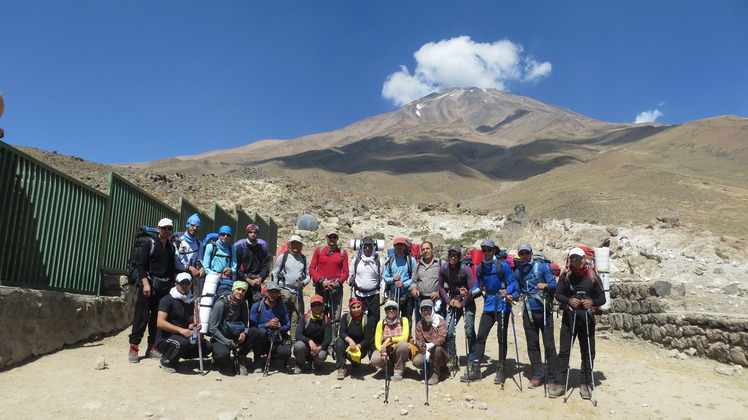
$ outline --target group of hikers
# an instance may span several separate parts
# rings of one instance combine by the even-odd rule
[[[420,243],[418,259],[412,254],[410,241],[398,236],[387,259],[379,255],[378,242],[368,236],[361,239],[357,255],[350,259],[347,251],[338,245],[340,238],[337,229],[326,230],[324,246],[315,249],[309,262],[303,252],[302,237],[293,234],[275,257],[258,238],[259,227],[253,223],[246,227],[246,238],[234,243],[232,228],[222,225],[216,238],[204,244],[198,238],[200,219],[197,213],[188,219],[185,231],[176,235],[170,218],[159,221],[156,236],[134,252],[137,295],[128,360],[139,362],[139,345],[148,329],[147,356],[159,359],[162,370],[175,373],[180,359],[200,358],[200,363],[212,353],[213,364],[223,375],[266,373],[272,369],[298,374],[310,370],[323,374],[328,355],[334,360],[338,379],[360,373],[366,356],[371,366],[384,371],[386,382],[403,380],[409,361],[429,386],[460,372],[456,337],[457,324],[464,321],[466,368],[460,382],[480,381],[488,336],[496,323],[499,347],[494,384],[505,386],[508,326],[512,324],[516,355],[511,375],[517,374],[522,388],[522,376],[513,310],[520,307],[531,372],[530,388],[544,386],[547,396],[554,398],[566,395],[569,387],[569,360],[574,341],[578,341],[582,357],[579,391],[582,398],[591,399],[594,391],[595,325],[594,309],[606,303],[602,286],[584,248],[570,249],[564,269],[534,256],[530,243],[519,243],[516,255],[506,255],[490,238],[481,242],[482,260],[471,265],[458,244],[448,246],[446,260],[436,257],[431,241]],[[562,310],[559,352],[554,342],[554,299]],[[305,310],[303,289],[311,282],[315,290]],[[476,331],[475,323],[478,301],[483,298],[483,308]],[[346,311],[342,312],[345,286],[351,288]],[[205,306],[211,307],[207,319],[200,319]],[[217,283],[214,293],[206,292],[210,283]]]

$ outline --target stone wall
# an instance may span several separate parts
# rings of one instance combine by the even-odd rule
[[[34,290],[22,288],[0,286],[0,369],[17,364],[31,357],[41,355],[62,349],[66,345],[70,345],[86,340],[97,339],[107,335],[116,333],[131,325],[136,294],[126,282],[126,278],[118,276],[108,282],[120,283],[120,296],[115,297],[83,295],[59,292]]]
[[[630,332],[645,340],[662,345],[670,349],[675,349],[692,356],[706,357],[724,363],[748,366],[748,321],[746,317],[697,313],[689,313],[669,311],[669,306],[663,296],[669,294],[670,285],[666,281],[652,283],[634,283],[612,284],[611,289],[612,304],[611,309],[600,317],[600,325],[609,325],[612,329]]]

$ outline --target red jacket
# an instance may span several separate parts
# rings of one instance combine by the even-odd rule
[[[315,284],[327,277],[329,279],[337,278],[341,284],[345,283],[349,276],[348,253],[344,250],[339,248],[334,251],[325,246],[325,247],[315,249],[310,265],[309,272]]]

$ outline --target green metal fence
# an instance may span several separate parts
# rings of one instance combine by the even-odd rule
[[[101,281],[101,276],[98,266],[107,201],[107,196],[40,162],[0,141],[0,179],[2,202],[0,206],[0,284],[14,286],[98,293]]]
[[[187,218],[196,212],[200,214],[202,223],[200,237],[223,225],[236,226],[238,234],[244,232],[248,216],[237,206],[237,220],[215,203],[212,218],[181,197],[178,211],[114,173],[110,173],[107,194],[101,193],[0,141],[0,233],[0,285],[17,286],[95,294],[100,292],[103,273],[125,274],[135,231],[141,225],[155,226],[162,217],[174,220],[176,230],[184,230]],[[277,234],[277,226],[271,219],[269,224],[255,214],[273,254],[277,240],[270,232]]]

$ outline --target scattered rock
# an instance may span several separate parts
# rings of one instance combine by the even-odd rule
[[[478,404],[477,407],[480,410],[486,410],[488,409],[488,405],[486,403],[482,402]]]
[[[465,396],[465,401],[470,402],[475,401],[475,397],[473,395],[467,394]]]
[[[94,367],[95,370],[103,370],[108,368],[108,365],[103,356],[99,356],[96,361]]]
[[[408,415],[408,410],[403,408],[399,410],[399,415],[404,416]]]

